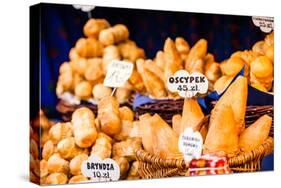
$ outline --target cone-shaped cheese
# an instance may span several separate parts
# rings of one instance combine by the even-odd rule
[[[190,63],[189,69],[186,70],[190,73],[196,72],[199,72],[203,74],[204,72],[204,61],[201,59],[195,59],[191,62]]]
[[[192,65],[192,61],[200,59],[204,59],[205,55],[206,57],[207,51],[207,41],[205,39],[201,39],[191,48],[187,58],[185,62],[185,68],[186,70],[190,70],[191,69],[190,66]]]
[[[222,105],[218,107],[220,108],[216,108],[212,111],[210,119],[210,125],[209,129],[204,145],[204,149],[203,153],[206,154],[213,154],[221,156],[226,156],[230,157],[235,155],[239,151],[239,147],[238,142],[239,141],[236,124],[234,117],[234,115],[232,109],[229,105]]]
[[[152,154],[160,156],[162,158],[177,158],[182,157],[182,154],[179,152],[178,147],[178,137],[175,131],[157,114],[151,116],[148,114],[146,114],[142,116],[141,115],[140,119],[142,135],[142,142],[144,149]]]
[[[165,42],[164,46],[165,62],[164,72],[165,80],[166,80],[176,72],[181,69],[183,68],[182,65],[182,61],[179,53],[176,48],[175,44],[169,37]]]
[[[152,142],[153,134],[152,127],[150,125],[150,121],[151,115],[147,113],[139,117],[140,121],[140,128],[142,140],[142,144],[145,150],[149,152],[149,153],[153,153],[153,140]]]
[[[138,72],[139,72],[141,76],[145,86],[149,94],[150,94],[157,98],[162,98],[166,96],[166,92],[164,83],[161,79],[151,72],[144,67],[144,63],[143,60],[138,60],[137,62],[137,66]]]
[[[204,115],[196,99],[190,99],[186,98],[184,101],[183,111],[181,123],[181,133],[184,132],[185,129],[189,127],[193,129],[195,131],[199,131],[201,127],[200,127],[199,123],[203,120],[204,116]]]
[[[177,37],[175,40],[175,45],[177,50],[180,54],[180,55],[183,60],[186,59],[190,50],[190,47],[188,43],[185,39],[181,37]]]
[[[202,125],[202,126],[199,132],[200,132],[201,135],[203,139],[203,143],[205,141],[208,131],[208,126],[209,125],[206,124]]]
[[[178,137],[181,133],[181,122],[182,116],[179,114],[177,114],[173,116],[172,119],[172,126],[173,130],[177,133]]]
[[[177,158],[182,156],[178,149],[178,137],[175,131],[157,114],[156,114],[150,118],[150,122],[152,127],[153,135],[153,153],[161,157],[162,158]]]
[[[247,80],[244,76],[239,76],[229,87],[222,96],[217,103],[214,108],[218,108],[222,105],[228,105],[232,108],[234,116],[236,122],[237,130],[239,134],[243,131],[245,127],[244,123],[246,108],[248,91]]]
[[[241,136],[240,134],[239,143],[240,149],[243,151],[250,151],[252,150],[263,143],[265,141],[269,134],[272,122],[272,118],[270,116],[266,115],[265,115],[261,117],[255,122],[242,132]]]
[[[157,76],[158,77],[164,82],[165,82],[164,75],[164,73],[161,68],[156,65],[155,61],[150,60],[146,60],[143,64],[143,65],[145,68],[146,69]]]
[[[218,92],[219,94],[223,93],[223,92],[231,82],[233,79],[233,77],[231,76],[226,76],[225,75],[221,76],[215,83],[214,86],[214,90]]]

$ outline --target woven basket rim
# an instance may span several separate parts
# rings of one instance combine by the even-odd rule
[[[155,105],[164,105],[171,104],[169,105],[177,104],[185,101],[181,98],[179,99],[153,99],[153,101],[142,104],[136,107],[136,108],[144,110],[148,109],[153,110],[157,110],[160,108]],[[274,107],[274,106],[270,104],[265,104],[267,105],[247,105],[246,107],[248,112],[255,111],[273,111]],[[217,101],[214,101],[210,104],[214,105]]]
[[[264,142],[264,143],[260,145],[251,151],[247,152],[241,152],[236,156],[229,158],[228,161],[229,166],[234,168],[252,161],[260,160],[265,156],[272,153],[273,149],[274,141],[272,137],[268,137]],[[136,150],[136,156],[137,160],[146,163],[152,164],[156,163],[159,167],[160,168],[179,168],[181,169],[188,168],[188,164],[182,159],[164,159],[158,156],[152,154],[142,149],[138,149],[140,150]]]

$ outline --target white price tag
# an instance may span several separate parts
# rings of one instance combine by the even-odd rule
[[[81,171],[84,176],[91,178],[91,182],[100,182],[111,181],[115,181],[119,180],[120,174],[120,170],[119,166],[113,159],[109,158],[102,160],[97,156],[93,155],[92,155],[87,159],[89,160],[84,161],[81,166]]]
[[[104,85],[108,87],[112,87],[114,88],[118,87],[122,87],[125,83],[130,77],[132,73],[133,69],[133,63],[122,61],[117,60],[113,60],[108,66],[107,69],[107,73],[104,81]]]
[[[203,140],[201,134],[197,131],[195,132],[191,129],[193,128],[186,128],[182,134],[180,135],[178,143],[179,150],[183,153],[184,159],[185,161],[189,162],[194,158],[199,159],[201,156],[203,144]]]
[[[266,32],[264,33],[268,33],[271,32],[274,28],[274,18],[272,17],[267,17],[257,16],[253,16],[252,19],[255,26],[260,27],[261,31]]]
[[[208,79],[202,74],[198,72],[195,72],[191,74],[184,70],[179,70],[172,76],[167,80],[167,84],[168,88],[171,92],[178,92],[178,93],[181,97],[185,97],[190,98],[194,96],[198,93],[203,94],[207,92],[208,90]]]
[[[76,9],[80,9],[84,12],[88,12],[93,10],[95,7],[96,6],[88,5],[78,5],[76,4],[72,6]]]

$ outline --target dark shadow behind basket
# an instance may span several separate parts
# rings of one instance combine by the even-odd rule
[[[62,100],[60,100],[57,105],[56,107],[57,111],[61,114],[62,119],[65,121],[70,121],[71,119],[72,113],[77,109],[81,107],[86,107],[92,110],[95,115],[97,115],[97,109],[98,109],[96,104],[89,103],[87,102],[81,101],[81,104],[77,105],[75,104],[71,104],[66,101]]]
[[[178,100],[170,99],[163,99],[161,100],[156,100],[155,102],[151,103],[147,103],[136,107],[135,112],[135,118],[138,119],[139,117],[140,116],[146,113],[150,113],[152,115],[157,113],[159,115],[168,123],[171,125],[173,115],[177,114],[181,114],[184,102],[184,100],[182,99],[176,99]]]
[[[56,107],[57,111],[61,114],[62,119],[65,121],[70,121],[71,119],[72,113],[77,109],[82,107],[86,107],[92,110],[93,113],[97,116],[98,109],[98,105],[97,104],[93,104],[85,101],[80,101],[82,102],[78,105],[74,104],[70,104],[70,103],[64,100],[60,100],[57,105]],[[131,108],[131,104],[128,102],[127,102],[123,104],[120,104],[120,106],[124,106],[125,105]]]

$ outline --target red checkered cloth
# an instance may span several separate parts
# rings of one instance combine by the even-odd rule
[[[227,174],[231,173],[231,171],[227,163],[227,161],[226,157],[220,157],[209,155],[204,155],[198,159],[192,159],[192,161],[190,163],[189,169],[187,173],[188,176],[207,175],[214,174]]]

